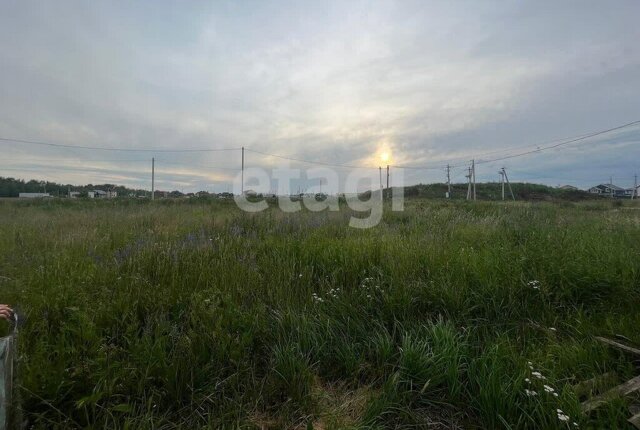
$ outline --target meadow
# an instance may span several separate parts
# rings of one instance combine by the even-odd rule
[[[408,199],[405,212],[386,212],[379,226],[364,231],[347,227],[349,212],[285,214],[275,209],[255,214],[242,213],[231,201],[0,201],[0,302],[14,304],[26,318],[19,334],[19,372],[17,384],[23,416],[33,428],[197,429],[201,428],[254,429],[510,428],[514,429],[625,428],[630,399],[612,401],[588,416],[580,414],[581,382],[608,373],[614,385],[638,374],[633,359],[596,341],[593,336],[623,336],[629,344],[640,345],[640,205],[587,202],[580,203],[460,202]]]

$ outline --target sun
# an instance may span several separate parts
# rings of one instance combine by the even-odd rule
[[[387,152],[382,152],[380,155],[380,160],[384,163],[385,163],[389,162],[390,158],[390,154]]]

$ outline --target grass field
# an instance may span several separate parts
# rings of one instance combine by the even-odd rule
[[[629,415],[626,402],[617,399],[588,417],[580,416],[581,393],[574,385],[607,372],[615,372],[615,384],[636,375],[632,359],[595,341],[593,335],[625,335],[630,343],[640,343],[640,206],[605,203],[476,203],[409,200],[403,213],[386,212],[380,226],[366,230],[348,228],[348,213],[284,213],[274,210],[252,215],[240,212],[232,202],[62,202],[0,202],[0,301],[16,305],[27,318],[20,334],[19,390],[24,416],[34,428],[315,428],[576,428],[623,428]]]

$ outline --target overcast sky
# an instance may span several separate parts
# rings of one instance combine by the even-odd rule
[[[183,2],[47,1],[3,0],[0,4],[0,137],[75,145],[139,149],[245,148],[297,158],[377,168],[385,152],[393,165],[426,166],[462,165],[472,157],[482,160],[504,156],[528,148],[640,120],[640,3],[636,1],[370,1],[300,2],[276,1]],[[108,182],[150,188],[150,157],[157,157],[157,187],[163,189],[226,191],[240,164],[240,152],[186,153],[92,151],[0,142],[0,176],[43,179],[80,184]],[[640,125],[547,152],[478,166],[478,180],[497,180],[497,168],[506,166],[511,180],[585,187],[613,179],[620,186],[632,186],[634,173],[640,173]],[[444,170],[406,170],[406,182],[444,182]],[[247,166],[274,166],[278,159],[247,152]],[[464,182],[464,167],[454,168],[454,181]],[[310,167],[294,162],[291,167]]]

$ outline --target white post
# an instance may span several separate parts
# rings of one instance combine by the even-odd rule
[[[153,156],[152,161],[152,175],[151,194],[151,200],[154,200],[155,198],[155,159]]]

